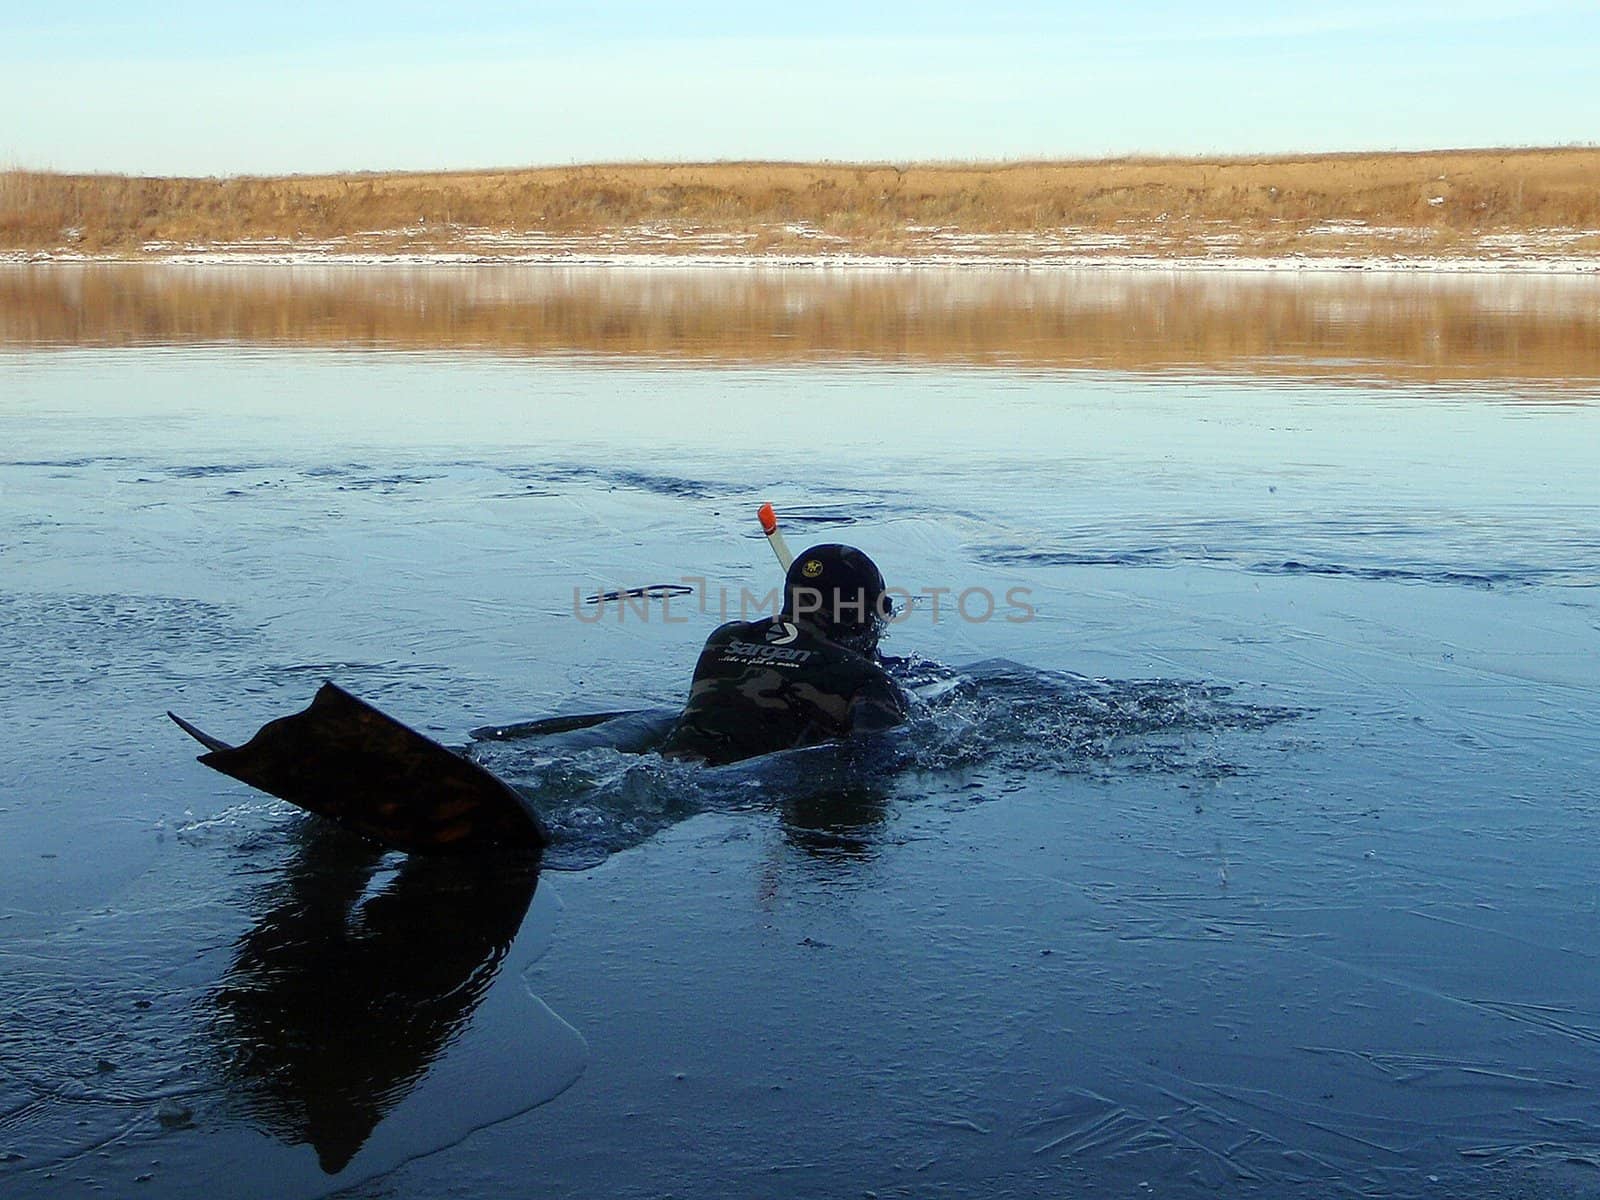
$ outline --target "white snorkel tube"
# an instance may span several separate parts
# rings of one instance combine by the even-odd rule
[[[778,527],[778,523],[772,503],[762,503],[758,511],[758,519],[769,543],[783,570],[787,573],[794,557],[787,545]]]

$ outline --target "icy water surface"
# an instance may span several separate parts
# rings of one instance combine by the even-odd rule
[[[1129,283],[1126,276],[931,275],[888,280],[483,272],[421,282],[393,275],[8,273],[0,381],[0,1020],[0,1196],[634,1196],[1562,1196],[1600,1193],[1600,735],[1600,391],[1592,375],[1597,282],[1344,280]],[[590,746],[479,740],[470,731],[554,712],[673,707],[706,631],[778,581],[752,512],[766,498],[790,516],[791,540],[852,540],[918,601],[887,642],[918,701],[905,729],[714,771]],[[560,839],[542,864],[429,862],[376,852],[198,765],[168,707],[229,740],[305,703],[330,678],[535,792]],[[772,348],[816,310],[890,334]],[[685,297],[735,294],[722,343],[682,332]],[[1267,363],[1204,351],[1252,329],[1293,330]],[[396,307],[444,288],[456,314],[399,338]],[[1418,321],[1468,348],[1438,371],[1416,350]],[[1130,313],[1122,362],[1111,319],[1093,321],[1091,363],[1072,331],[1088,311]],[[479,336],[493,307],[545,322],[496,339]],[[585,597],[669,584],[630,608]],[[1209,297],[1170,338],[1174,296]]]

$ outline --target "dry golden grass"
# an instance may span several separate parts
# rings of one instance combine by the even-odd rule
[[[1138,159],[990,164],[843,165],[774,163],[628,164],[450,173],[208,178],[155,178],[14,171],[0,174],[0,249],[138,256],[148,247],[219,246],[273,239],[300,246],[347,238],[349,250],[479,248],[485,233],[537,233],[560,239],[614,234],[619,250],[638,240],[640,229],[694,231],[699,252],[720,233],[737,253],[829,250],[891,254],[929,247],[931,228],[992,237],[996,251],[1026,254],[1028,243],[1014,238],[1063,229],[1121,231],[1133,245],[1163,253],[1202,252],[1231,237],[1239,250],[1340,254],[1352,238],[1369,249],[1372,234],[1330,235],[1317,227],[1342,221],[1401,231],[1420,252],[1446,254],[1467,250],[1485,233],[1543,230],[1600,231],[1600,149],[1571,148],[1199,159]]]

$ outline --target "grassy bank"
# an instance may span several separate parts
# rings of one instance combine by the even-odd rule
[[[138,257],[203,248],[303,247],[331,253],[464,250],[525,255],[576,246],[588,250],[718,253],[992,254],[1021,255],[1100,251],[1165,254],[1345,254],[1385,248],[1444,255],[1540,248],[1600,256],[1600,149],[1575,148],[1217,159],[1122,159],[1039,163],[872,165],[757,163],[607,165],[452,173],[210,178],[154,178],[11,171],[0,175],[0,250]]]

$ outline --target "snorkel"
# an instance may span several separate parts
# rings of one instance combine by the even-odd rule
[[[779,529],[775,510],[769,501],[760,506],[757,515],[763,531],[782,569],[787,573],[793,561],[793,554],[789,549]]]

